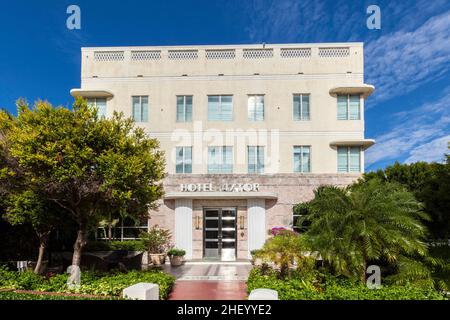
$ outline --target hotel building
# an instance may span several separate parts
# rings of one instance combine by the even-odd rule
[[[110,116],[113,111],[123,112],[125,116],[131,117],[153,137],[159,140],[161,149],[165,152],[167,176],[164,181],[165,196],[159,203],[159,209],[150,212],[149,224],[171,229],[175,246],[187,250],[186,259],[216,259],[226,261],[249,258],[251,250],[260,248],[268,237],[272,227],[295,228],[294,204],[312,199],[314,189],[321,185],[347,186],[360,176],[364,169],[364,151],[375,142],[364,137],[364,103],[375,87],[364,83],[364,56],[362,43],[326,43],[322,44],[302,44],[148,47],[116,47],[82,48],[81,88],[71,90],[71,95],[86,97],[89,103],[97,107],[101,115]]]

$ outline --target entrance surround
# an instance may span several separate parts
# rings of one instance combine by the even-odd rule
[[[358,178],[361,174],[264,174],[260,175],[244,174],[193,174],[169,175],[163,181],[165,192],[164,198],[158,202],[158,208],[150,210],[149,226],[157,226],[168,229],[172,232],[174,246],[186,250],[186,260],[204,259],[203,239],[204,225],[204,208],[228,208],[232,207],[237,209],[237,241],[236,250],[238,260],[249,259],[251,250],[260,248],[270,236],[269,230],[274,227],[292,228],[293,206],[298,203],[310,200],[314,196],[313,191],[320,185],[346,186]],[[236,187],[247,185],[247,191],[237,191]]]
[[[190,199],[175,199],[175,231],[174,235],[175,241],[175,247],[186,251],[185,259],[192,259],[192,200]]]
[[[248,236],[248,257],[250,260],[251,256],[250,252],[253,250],[259,249],[263,246],[266,239],[266,220],[265,199],[252,199],[247,199],[248,206],[247,204]]]

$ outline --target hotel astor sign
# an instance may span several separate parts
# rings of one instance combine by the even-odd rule
[[[215,185],[211,183],[199,183],[197,184],[193,183],[188,184],[180,184],[180,190],[183,192],[212,192],[216,191],[221,192],[254,192],[259,191],[259,183],[226,183],[218,185]]]

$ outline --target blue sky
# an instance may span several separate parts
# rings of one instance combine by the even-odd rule
[[[361,41],[365,43],[365,64],[366,82],[375,85],[376,91],[365,103],[366,137],[377,139],[377,144],[366,152],[366,170],[380,169],[393,162],[442,161],[450,135],[450,0],[392,1],[320,1],[268,0],[148,1],[112,1],[51,0],[33,1],[16,0],[7,2],[2,0],[0,15],[0,106],[14,112],[16,98],[25,97],[30,103],[41,97],[57,105],[70,106],[73,101],[68,91],[80,85],[80,46],[222,44]],[[66,7],[75,3],[81,7],[81,30],[67,30],[66,25]],[[381,30],[369,30],[366,26],[366,7],[373,3],[381,8]]]

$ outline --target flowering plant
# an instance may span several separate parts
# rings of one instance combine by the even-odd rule
[[[274,236],[278,235],[278,234],[282,233],[287,230],[285,227],[274,227],[270,229],[270,233]]]

